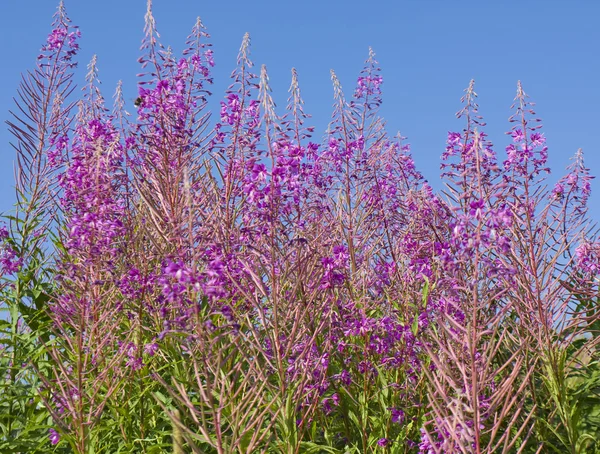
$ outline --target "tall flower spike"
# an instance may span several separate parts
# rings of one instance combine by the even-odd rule
[[[72,26],[62,1],[53,17],[52,29],[41,49],[35,70],[27,72],[22,78],[15,101],[16,105],[15,111],[11,111],[12,119],[7,121],[9,130],[16,140],[12,145],[17,155],[16,185],[17,199],[17,217],[22,216],[25,223],[43,216],[47,224],[35,227],[38,233],[36,242],[44,242],[44,228],[53,222],[56,205],[55,197],[56,187],[55,172],[64,162],[74,103],[69,101],[74,88],[73,77],[73,69],[77,64],[74,59],[79,49],[78,38],[81,36],[77,26]],[[24,226],[23,233],[30,227]]]
[[[82,110],[80,114],[85,122],[99,117],[109,110],[105,106],[105,100],[99,88],[101,82],[98,76],[97,55],[93,55],[92,59],[88,65],[88,71],[86,75],[86,80],[87,84],[82,88],[84,101],[82,105]]]
[[[111,115],[118,120],[121,120],[131,115],[126,109],[122,86],[123,86],[122,80],[119,80],[113,96],[113,107]]]
[[[57,256],[58,290],[50,305],[53,330],[58,345],[48,349],[53,365],[42,380],[53,396],[66,403],[64,412],[53,408],[51,402],[46,402],[55,422],[72,433],[76,452],[86,452],[89,441],[88,431],[94,425],[108,398],[120,386],[115,378],[122,373],[123,352],[115,348],[117,337],[125,315],[120,309],[121,300],[112,282],[125,249],[123,239],[128,236],[123,221],[125,214],[119,187],[122,162],[122,148],[119,142],[119,135],[106,115],[101,96],[95,93],[96,71],[92,63],[88,79],[87,98],[83,102],[84,112],[81,116],[71,148],[69,168],[59,176],[62,192],[61,205],[64,213],[60,239],[64,247]]]
[[[369,56],[365,63],[365,65],[360,74],[357,81],[357,86],[354,95],[355,100],[369,99],[369,106],[378,107],[381,103],[381,84],[383,83],[383,79],[380,73],[381,69],[378,67],[378,63],[375,59],[375,53],[372,48],[369,48]]]
[[[206,138],[201,136],[206,128],[210,113],[204,112],[207,102],[207,98],[211,93],[206,86],[212,84],[211,68],[215,65],[213,58],[212,44],[208,40],[210,37],[199,16],[192,30],[186,41],[187,48],[183,52],[183,56],[187,59],[178,61],[179,70],[184,70],[187,77],[187,88],[190,106],[189,127],[193,132],[193,142],[197,144],[198,148],[202,148]]]
[[[262,64],[260,76],[258,101],[261,108],[261,131],[265,137],[265,145],[270,168],[258,157],[248,157],[243,178],[243,191],[247,197],[247,201],[240,210],[245,231],[252,236],[255,242],[260,236],[268,234],[273,240],[274,227],[279,221],[278,208],[281,202],[282,191],[284,191],[287,179],[285,161],[285,153],[288,148],[288,144],[284,137],[278,141],[277,134],[281,129],[278,123],[278,118],[275,112],[275,105],[271,96],[271,90],[266,66]]]
[[[526,192],[530,183],[540,184],[545,178],[538,178],[541,173],[549,173],[550,169],[546,167],[548,155],[545,136],[537,131],[542,128],[541,119],[535,117],[536,113],[533,109],[534,103],[528,100],[529,96],[524,92],[520,80],[517,85],[517,93],[511,108],[516,110],[509,118],[509,122],[514,124],[510,131],[505,134],[512,136],[513,143],[506,148],[508,157],[504,164],[505,169],[512,172],[514,181],[525,180]]]
[[[335,125],[333,130],[345,129],[344,125],[347,121],[350,125],[355,123],[348,108],[350,107],[345,98],[341,84],[333,68],[330,72],[334,91],[334,110],[332,116],[333,121],[330,125]],[[330,131],[332,132],[330,127]]]
[[[473,140],[477,129],[478,130],[480,143],[482,149],[488,151],[487,155],[481,156],[486,164],[496,166],[496,154],[491,150],[492,144],[486,139],[487,135],[482,131],[486,124],[483,120],[483,116],[479,112],[479,106],[476,101],[478,96],[474,90],[475,82],[472,78],[468,86],[465,90],[465,94],[460,100],[464,105],[462,109],[455,114],[458,119],[465,118],[467,123],[463,131],[464,135],[464,143],[466,144],[469,140]]]
[[[205,159],[214,140],[214,131],[208,129],[208,124],[211,117],[211,112],[207,111],[207,98],[212,94],[207,87],[213,83],[211,68],[215,65],[213,57],[212,45],[209,41],[210,36],[199,17],[197,17],[194,25],[186,40],[186,47],[183,52],[183,57],[177,61],[176,72],[174,79],[175,88],[182,87],[183,100],[186,106],[185,113],[185,128],[188,132],[189,147],[187,151],[189,154],[183,159],[187,165],[184,169],[184,188],[187,206],[208,206],[207,198],[211,192],[212,184],[207,176],[211,171],[210,165],[212,158]],[[189,241],[204,235],[199,233],[198,229],[201,224],[206,228],[205,218],[193,219],[193,210],[189,210],[188,233]]]
[[[356,137],[356,126],[357,122],[348,103],[345,98],[341,84],[333,68],[330,72],[334,91],[334,99],[332,119],[328,126],[328,130],[329,150],[328,154],[330,159],[335,165],[337,173],[341,170],[341,165],[342,161],[350,159],[354,151],[350,147],[350,143],[360,138]],[[363,149],[362,146],[357,148]]]
[[[257,148],[260,138],[260,108],[259,101],[255,99],[256,91],[259,87],[256,82],[257,76],[249,70],[254,66],[249,57],[250,53],[250,37],[247,32],[243,38],[237,58],[237,66],[232,73],[233,82],[226,91],[226,100],[221,102],[221,121],[216,127],[217,143],[224,143],[218,148],[224,148],[225,153],[221,155],[221,163],[217,163],[217,169],[221,172],[220,165],[226,167],[225,174],[225,197],[228,204],[233,201],[234,193],[238,190],[234,188],[241,180],[247,161],[257,159],[260,152]]]
[[[369,147],[365,145],[365,139],[359,126],[359,121],[344,96],[341,85],[333,69],[331,75],[334,91],[334,110],[328,130],[327,143],[327,148],[322,155],[323,161],[328,169],[331,186],[331,195],[338,190],[340,197],[332,196],[333,206],[332,210],[336,213],[339,237],[336,241],[343,242],[348,245],[352,273],[357,272],[359,264],[362,260],[359,256],[367,253],[364,243],[371,237],[370,227],[367,222],[374,208],[373,204],[368,204],[365,195],[373,183],[373,176],[376,171],[370,164],[377,166],[381,164],[380,159],[374,158],[381,150],[381,144],[372,143]],[[356,213],[362,213],[359,218]],[[357,246],[362,242],[362,246]]]
[[[156,66],[157,76],[160,73],[158,65],[157,46],[161,49],[163,49],[162,44],[157,40],[161,37],[156,28],[155,20],[152,11],[152,0],[147,0],[147,10],[144,18],[145,22],[144,29],[144,36],[140,50],[145,51],[145,54],[138,60],[142,64],[142,68],[146,67],[148,63],[152,63]]]
[[[574,224],[575,219],[581,219],[586,217],[588,200],[591,193],[591,180],[596,177],[589,175],[589,168],[585,167],[582,148],[578,150],[572,160],[572,164],[567,167],[567,174],[561,178],[552,191],[552,195],[555,201],[554,204],[559,207],[559,212],[564,219],[569,219],[570,223]]]
[[[258,111],[258,101],[252,100],[248,101],[247,98],[255,97],[253,91],[259,87],[256,82],[257,76],[249,70],[254,66],[249,57],[250,53],[250,36],[247,32],[243,38],[237,58],[237,66],[232,73],[231,77],[234,82],[228,87],[227,94],[227,102],[221,102],[221,123],[231,126],[233,132],[235,136],[233,141],[231,151],[235,151],[238,145],[237,141],[243,138],[238,133],[241,126],[245,123],[253,129],[259,124]]]
[[[302,140],[311,136],[310,134],[314,131],[314,127],[305,127],[304,125],[305,119],[312,117],[305,113],[303,107],[304,102],[301,96],[301,93],[298,81],[298,77],[296,69],[292,67],[292,80],[288,91],[289,93],[287,108],[288,114],[286,114],[284,124],[288,132],[291,132],[296,141],[296,145],[300,146]],[[291,119],[287,118],[289,114],[291,114]]]
[[[252,68],[253,64],[249,57],[250,55],[250,37],[249,33],[245,33],[238,53],[237,63],[241,66],[241,70],[243,71],[247,68]]]
[[[53,16],[54,20],[52,24],[53,28],[52,32],[48,37],[46,44],[42,47],[42,51],[38,58],[41,67],[52,67],[52,61],[55,59],[72,68],[78,64],[72,61],[73,58],[79,50],[79,46],[76,40],[81,36],[77,26],[71,26],[71,21],[66,12],[63,1],[61,0],[56,12]],[[46,61],[46,63],[41,62]]]
[[[274,138],[270,131],[272,127],[276,128],[277,130],[281,129],[277,123],[278,118],[275,112],[275,108],[276,106],[271,95],[271,88],[269,84],[269,80],[266,65],[262,65],[261,69],[259,87],[259,101],[263,110],[262,121],[266,133],[267,145],[270,145],[270,139]]]
[[[200,18],[198,16],[191,32],[186,41],[187,48],[183,52],[183,56],[192,56],[203,57],[202,52],[204,49],[212,47],[212,45],[206,41],[210,36]]]
[[[466,124],[462,133],[454,132],[448,132],[446,151],[442,154],[442,177],[448,179],[449,183],[448,187],[450,192],[446,194],[455,202],[459,203],[463,209],[469,210],[469,204],[474,200],[486,199],[501,189],[495,185],[499,184],[499,171],[496,154],[491,143],[487,140],[487,136],[482,130],[485,125],[483,118],[479,113],[479,107],[476,101],[477,94],[474,90],[474,80],[471,80],[461,101],[464,105],[462,109],[456,113],[457,118],[465,118]]]
[[[381,93],[382,95],[381,87],[383,79],[380,73],[381,71],[372,48],[369,48],[369,56],[357,80],[357,86],[354,93],[354,100],[350,103],[357,126],[358,130],[357,135],[362,135],[366,141],[381,135],[383,128],[382,121],[377,115],[379,107],[382,102]]]
[[[456,113],[456,117],[459,118],[466,117],[467,125],[465,129],[465,133],[470,132],[474,129],[474,125],[481,127],[485,126],[485,122],[483,122],[483,117],[478,114],[479,105],[476,102],[477,94],[474,90],[475,80],[471,79],[468,87],[464,90],[465,94],[460,100],[464,105],[462,109]]]
[[[132,125],[129,119],[131,115],[125,108],[125,102],[122,89],[122,81],[119,80],[113,96],[113,106],[111,116],[117,129],[121,133],[119,138],[121,142],[119,145],[123,147],[124,151],[122,154],[123,159],[122,166],[122,170],[120,176],[122,183],[121,187],[124,194],[126,210],[126,213],[131,213],[130,209],[132,200],[132,182],[130,177],[131,167],[128,151],[132,148],[135,141],[132,131]]]

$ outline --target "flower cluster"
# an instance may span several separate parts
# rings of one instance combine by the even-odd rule
[[[66,15],[63,4],[61,4],[57,12],[54,16],[53,28],[52,32],[48,35],[46,42],[42,47],[38,60],[46,62],[40,65],[49,67],[57,55],[60,61],[70,67],[74,67],[78,64],[72,60],[79,50],[78,40],[81,34],[78,28],[70,25],[70,20]]]
[[[118,135],[110,123],[94,119],[79,127],[77,141],[71,152],[71,162],[67,171],[61,177],[60,182],[64,192],[62,200],[65,211],[70,214],[69,233],[67,248],[71,254],[77,255],[79,251],[86,250],[87,258],[98,256],[114,256],[118,251],[117,240],[123,236],[123,205],[117,197],[113,177],[120,168],[122,157],[122,148],[117,141]]]
[[[244,36],[235,69],[212,128],[207,103],[214,59],[206,30],[198,18],[180,57],[160,43],[149,0],[140,62],[147,71],[139,76],[136,119],[128,119],[119,87],[113,111],[106,108],[98,84],[96,59],[92,59],[77,116],[65,108],[80,31],[70,25],[61,3],[34,77],[51,79],[50,64],[57,63],[62,78],[43,99],[53,100],[27,116],[49,118],[37,161],[52,209],[33,204],[32,213],[49,213],[48,230],[57,237],[50,262],[52,283],[32,290],[39,276],[27,277],[23,291],[28,303],[48,300],[51,334],[40,337],[48,347],[44,365],[36,371],[43,383],[42,398],[56,426],[48,431],[48,444],[72,443],[73,452],[92,452],[96,440],[107,438],[98,427],[112,413],[130,418],[117,435],[148,450],[154,427],[176,427],[194,421],[190,434],[206,452],[261,452],[279,436],[292,450],[353,451],[487,452],[512,444],[508,437],[519,430],[525,444],[538,411],[533,387],[546,382],[531,359],[547,353],[565,333],[586,343],[589,316],[568,303],[578,296],[593,294],[600,269],[600,243],[587,233],[586,214],[592,179],[579,151],[567,174],[548,192],[541,187],[549,158],[544,133],[519,82],[503,165],[485,131],[471,80],[458,115],[465,128],[448,132],[440,170],[448,193],[437,194],[418,171],[404,136],[390,137],[379,114],[383,80],[372,49],[349,99],[333,71],[334,113],[322,143],[309,140],[315,128],[307,125],[296,70],[292,71],[289,104],[281,117],[274,102],[265,65],[258,76],[251,72],[250,37]],[[29,236],[0,227],[0,270],[5,282],[20,279],[23,252],[15,239]],[[145,395],[168,396],[169,408],[156,411]],[[29,311],[19,318],[31,323]]]
[[[600,272],[600,242],[592,242],[588,240],[584,240],[575,250],[577,265],[580,271],[588,278],[595,278]]]
[[[11,274],[18,272],[23,263],[22,259],[18,257],[17,253],[7,240],[9,237],[9,231],[3,224],[0,228],[0,275]]]

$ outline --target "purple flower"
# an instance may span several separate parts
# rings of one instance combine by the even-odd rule
[[[454,146],[458,144],[460,142],[461,138],[461,134],[456,132],[448,132],[447,143],[450,146]]]
[[[543,134],[539,133],[532,133],[530,137],[530,140],[533,146],[535,147],[544,145],[546,141],[546,139]]]
[[[346,370],[343,370],[342,372],[333,376],[332,375],[332,380],[339,381],[346,386],[350,386],[351,382],[352,382],[350,373]]]
[[[389,439],[385,438],[382,438],[378,440],[377,444],[382,447],[386,447],[387,446],[391,443]]]
[[[16,252],[10,244],[6,241],[9,237],[8,229],[4,225],[0,227],[0,275],[17,273],[23,264],[23,260],[17,256]]]
[[[157,343],[153,342],[152,343],[146,344],[144,347],[144,353],[149,356],[154,356],[159,349],[159,347]]]
[[[357,87],[355,93],[355,98],[360,98],[366,95],[381,95],[381,86],[383,82],[383,79],[381,75],[374,75],[372,76],[362,76],[358,78],[357,83]]]
[[[49,430],[49,439],[52,445],[56,445],[58,444],[60,440],[60,436],[58,432],[55,429],[51,428]]]
[[[402,410],[395,408],[390,408],[392,415],[392,422],[400,424],[404,424],[403,423],[405,419],[405,414]]]
[[[593,243],[585,239],[576,249],[576,262],[579,269],[586,277],[592,277],[600,273],[600,242],[595,242]]]
[[[523,141],[525,137],[523,131],[520,129],[516,129],[512,131],[511,135],[513,139],[514,142],[517,143]]]

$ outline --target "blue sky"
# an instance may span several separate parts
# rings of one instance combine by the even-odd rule
[[[318,136],[325,131],[333,103],[329,69],[335,70],[349,96],[371,45],[384,72],[384,102],[381,111],[392,134],[400,130],[411,144],[417,166],[436,189],[440,189],[439,159],[444,149],[447,130],[461,131],[463,123],[454,117],[463,90],[474,77],[481,111],[489,126],[485,129],[501,154],[509,140],[503,133],[509,128],[508,118],[518,79],[537,106],[550,149],[551,182],[561,176],[575,150],[582,147],[591,173],[600,175],[600,157],[596,132],[600,130],[600,25],[600,2],[593,0],[567,1],[501,0],[490,1],[396,0],[365,1],[345,0],[263,0],[246,1],[154,0],[154,11],[162,41],[180,51],[197,15],[201,17],[212,36],[215,54],[213,111],[218,113],[218,103],[226,89],[243,33],[251,33],[253,61],[267,65],[276,102],[282,107],[286,104],[291,67],[297,67],[307,113],[312,113]],[[65,0],[71,20],[82,28],[80,60],[81,70],[96,53],[105,97],[110,98],[119,79],[123,80],[132,111],[136,90],[137,56],[142,35],[145,0]],[[50,30],[51,17],[59,1],[49,0],[0,0],[0,36],[4,61],[0,73],[0,119],[7,119],[22,71],[33,67],[39,48]],[[4,125],[0,126],[0,211],[10,210],[14,202],[13,169],[14,152],[9,146],[10,137]],[[591,212],[593,218],[600,221],[600,182],[594,179]]]

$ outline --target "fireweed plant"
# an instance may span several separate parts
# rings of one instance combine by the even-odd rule
[[[600,243],[586,214],[591,178],[580,151],[554,188],[545,186],[547,146],[531,101],[518,83],[504,162],[487,138],[472,80],[461,102],[462,131],[448,133],[441,174],[448,190],[436,194],[415,168],[405,137],[388,135],[378,114],[383,79],[372,49],[349,97],[333,71],[334,113],[323,140],[314,140],[294,69],[285,112],[276,110],[265,65],[257,72],[250,58],[250,36],[243,38],[231,84],[214,119],[207,110],[214,63],[208,32],[198,18],[181,56],[161,44],[149,0],[146,17],[135,115],[128,114],[119,83],[110,108],[99,89],[97,58],[91,60],[79,99],[73,82],[80,34],[70,21],[61,2],[35,68],[23,76],[9,126],[17,153],[16,210],[0,228],[1,305],[7,314],[0,322],[0,451],[18,453],[369,453],[600,453],[599,289]]]

